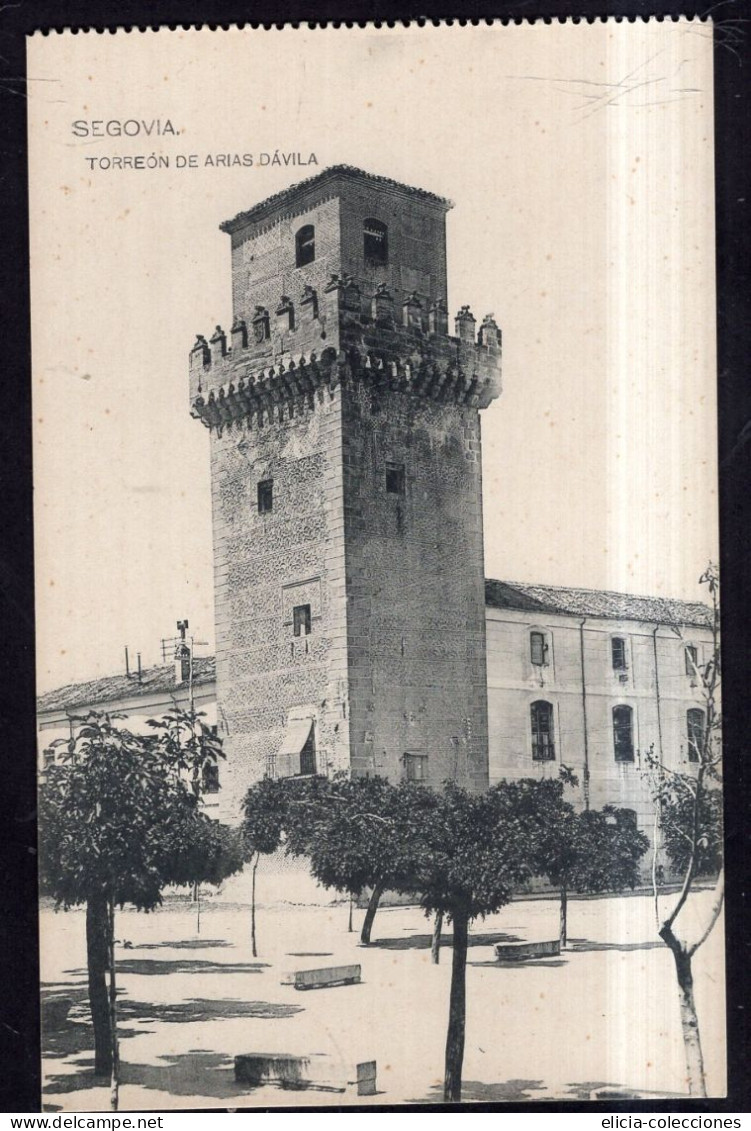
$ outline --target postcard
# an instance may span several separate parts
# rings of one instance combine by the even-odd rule
[[[140,1110],[644,1100],[726,1095],[717,515],[712,25],[682,21],[200,29],[30,36],[28,58],[37,622],[43,1073],[45,1111]]]

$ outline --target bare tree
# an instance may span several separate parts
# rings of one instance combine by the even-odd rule
[[[694,993],[692,959],[709,936],[721,912],[724,895],[722,857],[721,743],[719,613],[719,578],[717,568],[710,564],[699,581],[707,586],[712,608],[712,636],[711,653],[705,663],[701,663],[694,649],[686,647],[686,658],[700,687],[704,705],[703,719],[698,719],[689,737],[689,756],[695,767],[694,772],[679,772],[652,754],[647,757],[655,805],[655,835],[652,876],[657,933],[673,955],[679,992],[680,1013],[690,1095],[702,1097],[707,1095],[704,1063]],[[690,941],[678,935],[678,920],[696,886],[697,877],[717,873],[714,898],[696,937]],[[659,833],[671,866],[681,877],[679,890],[667,912],[660,905],[660,866],[657,860]],[[676,636],[684,638],[677,627]]]

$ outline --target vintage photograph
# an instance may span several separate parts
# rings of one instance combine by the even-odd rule
[[[714,253],[712,25],[683,22],[190,30],[29,37],[29,140],[38,682],[39,852],[43,1105],[48,1112],[675,1099],[726,1095]]]

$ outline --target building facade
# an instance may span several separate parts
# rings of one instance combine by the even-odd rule
[[[651,833],[654,817],[647,771],[650,752],[676,772],[690,772],[697,763],[706,714],[699,671],[712,657],[711,610],[701,604],[612,593],[487,580],[486,584],[487,686],[490,785],[505,778],[557,777],[563,765],[575,772],[580,784],[570,798],[581,808],[611,804],[633,809],[640,827]],[[90,708],[124,713],[132,730],[145,732],[147,718],[158,717],[176,702],[187,707],[190,689],[177,665],[144,670],[141,680],[123,675],[66,687],[39,698],[40,767],[51,739],[69,735],[72,716],[80,716]],[[194,702],[228,745],[227,723],[219,710],[213,657],[195,660]],[[235,791],[225,788],[230,774],[229,757],[205,798],[225,820],[236,821],[240,814]],[[304,774],[312,769],[303,741],[297,754],[268,767],[269,772],[287,775]],[[406,759],[399,768],[398,776],[413,776],[421,766]]]

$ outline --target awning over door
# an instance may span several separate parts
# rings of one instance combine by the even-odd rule
[[[278,756],[293,755],[299,756],[309,737],[314,721],[311,717],[301,719],[289,719]]]

